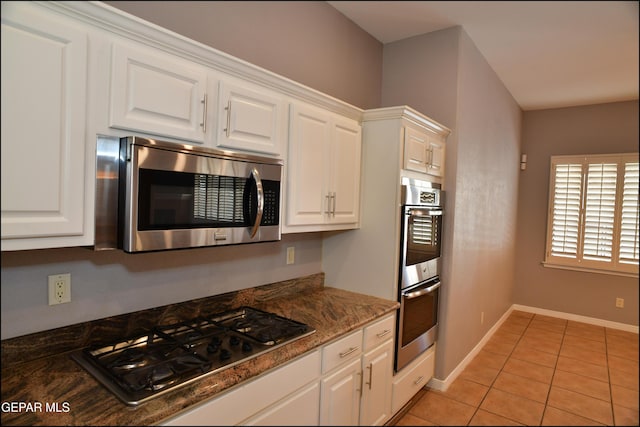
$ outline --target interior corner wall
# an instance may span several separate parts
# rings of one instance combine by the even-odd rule
[[[550,157],[556,155],[604,154],[638,152],[639,124],[638,100],[633,101],[564,108],[530,111],[524,112],[523,127],[523,153],[527,154],[527,169],[521,173],[519,198],[518,237],[514,303],[636,326],[639,321],[639,298],[637,278],[594,273],[546,268],[541,265],[544,257],[546,234]],[[624,308],[615,308],[616,298],[624,298]]]
[[[444,381],[508,309],[512,302],[519,169],[521,109],[461,27],[447,29],[384,45],[383,55],[383,106],[409,105],[453,130],[446,143],[445,189],[446,193],[442,283],[440,298],[440,330],[436,355],[436,378]]]

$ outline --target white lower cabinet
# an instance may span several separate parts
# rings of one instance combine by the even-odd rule
[[[313,352],[245,384],[239,386],[222,395],[166,421],[161,425],[187,425],[191,426],[202,425],[236,425],[241,424],[261,411],[265,410],[265,425],[276,419],[280,420],[286,411],[282,407],[278,412],[278,407],[296,405],[291,402],[304,393],[307,387],[317,383],[317,379],[320,374],[321,354],[320,349]],[[288,424],[299,425],[304,425],[308,422],[313,425],[317,424],[318,412],[316,402],[314,410],[313,405],[302,411],[289,412]],[[256,425],[261,424],[260,419],[252,419],[252,424]],[[269,415],[269,410],[274,410],[273,414]]]
[[[286,426],[313,426],[318,425],[318,419],[320,400],[320,384],[315,382],[300,391],[285,399],[273,407],[267,409],[242,424],[247,425]]]
[[[358,358],[335,372],[323,378],[321,385],[321,398],[320,425],[332,425],[337,426],[358,425],[359,417],[359,403],[360,397],[362,372],[360,359]]]
[[[386,343],[366,353],[363,357],[362,363],[363,369],[363,377],[362,396],[360,412],[360,425],[370,426],[377,425],[382,425],[392,416],[391,405],[391,392],[393,368],[394,346],[393,340],[388,340]]]
[[[427,384],[429,380],[433,377],[434,372],[435,350],[436,346],[435,344],[426,351],[395,376],[393,383],[392,408],[392,413],[396,413],[422,388]]]
[[[323,352],[323,376],[321,392],[320,425],[383,425],[391,416],[391,385],[393,369],[393,350],[395,323],[395,315],[390,315],[353,333],[326,347]]]
[[[391,394],[393,367],[393,349],[395,325],[395,314],[390,314],[342,337],[314,351],[256,379],[236,387],[217,397],[164,421],[161,425],[279,425],[382,425],[391,418]]]

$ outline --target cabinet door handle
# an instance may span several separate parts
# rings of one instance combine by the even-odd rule
[[[368,384],[370,391],[372,388],[372,371],[373,371],[372,367],[372,363],[370,363],[368,367],[367,365],[367,369],[369,369],[369,381],[365,384]]]
[[[336,194],[334,191],[332,194],[332,202],[333,200],[332,207],[332,216],[335,217],[336,209]]]
[[[329,193],[325,196],[327,205],[325,211],[327,215],[331,215],[331,193]]]
[[[226,134],[226,137],[229,138],[230,134],[230,130],[231,110],[231,100],[229,100],[227,105],[225,108],[226,112],[227,110],[226,126],[224,130]]]
[[[361,398],[362,396],[362,391],[363,387],[362,383],[363,379],[363,375],[362,371],[360,371],[356,374],[359,376],[359,379],[356,391],[359,392],[360,396]]]
[[[419,376],[421,377],[418,377],[414,383],[414,385],[418,385],[424,380],[424,376]]]
[[[208,98],[208,95],[205,93],[201,102],[203,105],[203,113],[202,122],[201,124],[203,133],[206,133],[207,119]]]
[[[378,338],[382,338],[387,335],[392,331],[389,330],[385,330],[381,332],[376,334],[376,335]]]
[[[351,354],[358,350],[359,348],[357,345],[356,347],[352,347],[347,350],[343,352],[339,353],[340,358],[343,358],[350,354]]]

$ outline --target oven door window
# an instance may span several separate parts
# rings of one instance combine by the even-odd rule
[[[411,291],[403,294],[401,303],[403,308],[402,320],[401,343],[403,347],[410,343],[423,334],[424,334],[437,324],[438,300],[439,289],[436,289],[431,292],[426,293],[416,296],[410,296]]]
[[[145,230],[236,227],[244,227],[252,225],[255,220],[257,207],[256,181],[251,177],[247,178],[147,169],[139,169],[138,204],[138,230]],[[262,180],[265,204],[261,225],[277,225],[279,216],[278,208],[279,192],[279,182]]]
[[[442,220],[442,211],[438,210],[420,209],[409,209],[407,213],[406,254],[406,258],[405,265],[408,266],[417,264],[431,260],[440,256],[440,248]]]

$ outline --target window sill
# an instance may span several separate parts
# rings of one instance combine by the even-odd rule
[[[568,270],[602,274],[620,276],[637,278],[639,277],[638,273],[618,271],[609,270],[592,268],[561,264],[558,264],[546,262],[540,262],[544,267],[549,268]]]

